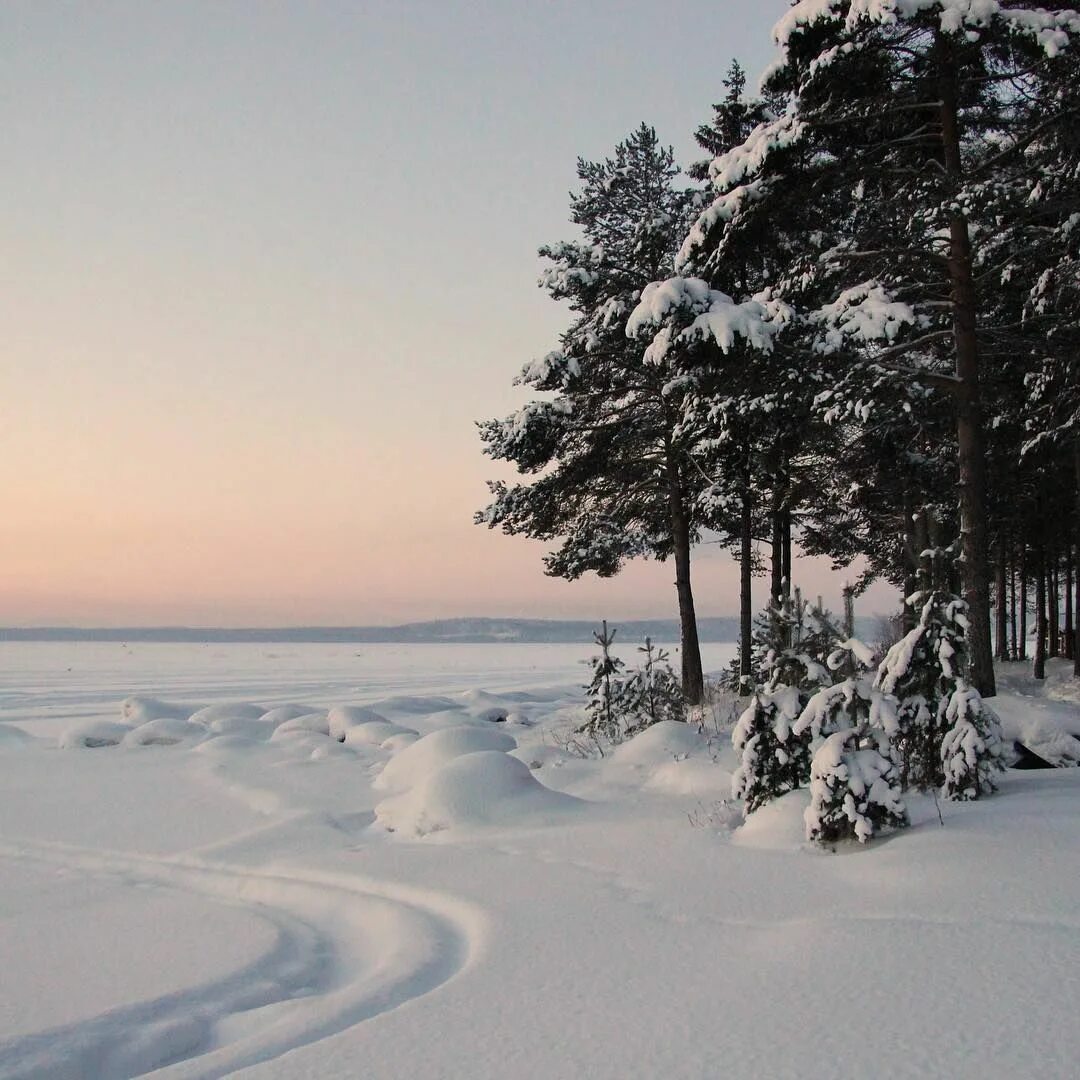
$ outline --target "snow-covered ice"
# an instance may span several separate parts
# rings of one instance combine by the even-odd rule
[[[596,759],[574,756],[565,734],[579,716],[588,646],[160,646],[0,644],[0,1077],[418,1077],[629,1077],[802,1076],[1073,1077],[1080,1040],[1080,769],[1006,773],[998,795],[971,804],[942,804],[943,828],[932,798],[908,797],[912,828],[829,854],[802,841],[807,792],[794,792],[743,819],[726,797],[735,763],[728,732],[663,723]],[[1057,663],[1043,688],[1007,664],[995,704],[1009,740],[1023,737],[1063,760],[1080,726],[1080,695]],[[705,662],[719,670],[731,650],[713,646]]]

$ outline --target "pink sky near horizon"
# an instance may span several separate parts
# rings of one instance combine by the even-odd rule
[[[688,3],[685,19],[658,23],[650,4],[345,3],[108,3],[82,8],[46,1],[0,8],[4,81],[0,107],[9,160],[0,182],[0,318],[5,338],[0,364],[0,625],[196,625],[379,624],[458,615],[615,618],[673,616],[672,567],[641,562],[610,581],[558,582],[542,575],[541,545],[475,527],[470,518],[486,501],[485,479],[507,474],[483,456],[473,421],[507,413],[525,399],[511,379],[523,363],[553,347],[568,315],[536,288],[538,244],[573,235],[566,220],[575,156],[602,157],[643,118],[687,159],[731,55],[755,71],[769,58],[768,28],[785,3],[733,0],[727,11],[742,20],[702,40],[717,5]],[[726,615],[737,610],[737,568],[728,555],[704,548],[695,570],[699,612]],[[837,604],[841,579],[818,561],[796,571],[805,589]],[[876,585],[859,606],[866,613],[895,607],[894,590]]]

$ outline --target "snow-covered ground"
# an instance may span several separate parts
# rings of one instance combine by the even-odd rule
[[[912,828],[857,849],[823,854],[802,844],[801,792],[762,809],[744,827],[726,799],[733,760],[727,739],[661,724],[596,761],[572,756],[558,737],[576,717],[587,646],[158,646],[1,644],[0,649],[0,1077],[72,1077],[370,1077],[1074,1077],[1080,1054],[1080,769],[1007,773],[998,796],[975,804],[943,804],[944,828],[931,799],[911,799]],[[1080,704],[1060,665],[1045,689],[1007,668],[997,703],[1010,733],[1063,755],[1080,726]],[[718,669],[732,650],[718,645],[705,658]]]

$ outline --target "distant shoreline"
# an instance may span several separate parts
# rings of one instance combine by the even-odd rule
[[[237,628],[147,627],[22,627],[0,628],[0,642],[113,642],[239,644],[462,644],[591,643],[600,621],[521,619],[461,618],[388,626]],[[661,642],[679,641],[679,623],[675,620],[609,620],[622,642],[640,643],[646,636]],[[729,616],[704,618],[698,624],[700,641],[711,643],[733,642],[738,639],[738,618]],[[859,628],[864,634],[872,628],[874,619],[859,619]]]

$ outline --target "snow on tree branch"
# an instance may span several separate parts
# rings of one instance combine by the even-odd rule
[[[626,331],[628,337],[640,337],[651,328],[659,327],[644,357],[650,363],[660,363],[674,344],[714,340],[724,353],[729,352],[739,337],[754,348],[767,353],[772,350],[775,336],[794,316],[791,307],[761,294],[740,304],[721,291],[713,289],[702,279],[693,277],[675,277],[647,285],[627,322]]]
[[[977,33],[998,21],[1010,30],[1030,36],[1052,58],[1071,43],[1070,35],[1080,35],[1080,13],[1071,9],[1053,11],[1005,3],[1000,0],[800,0],[778,20],[773,29],[774,40],[785,55],[792,36],[822,22],[843,23],[845,30],[853,30],[861,23],[892,25],[925,14],[937,14],[941,30],[947,33]]]

